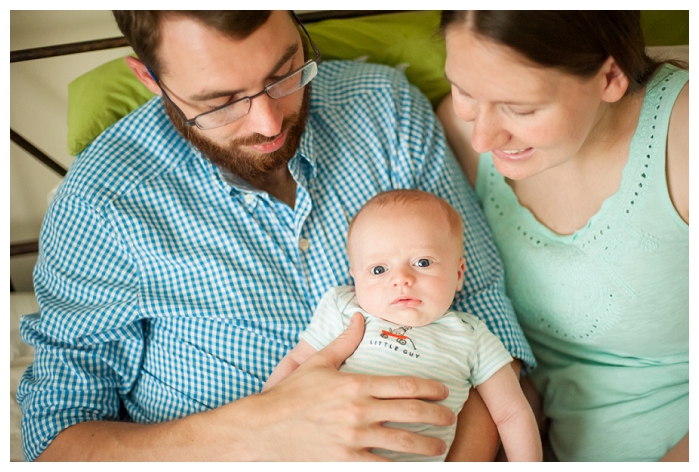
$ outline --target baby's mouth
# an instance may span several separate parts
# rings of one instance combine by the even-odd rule
[[[418,306],[423,302],[420,300],[409,297],[397,297],[392,303],[392,305],[394,305],[402,307],[414,307]]]

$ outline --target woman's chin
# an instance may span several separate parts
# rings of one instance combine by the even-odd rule
[[[525,179],[534,175],[539,172],[532,166],[531,158],[518,160],[507,158],[501,158],[493,151],[493,163],[498,172],[508,179],[517,181]]]

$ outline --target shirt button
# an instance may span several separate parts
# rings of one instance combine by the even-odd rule
[[[253,202],[255,197],[251,194],[246,194],[244,198],[245,202],[249,204],[252,204]]]
[[[308,239],[302,238],[299,241],[299,248],[304,252],[308,250],[310,246],[310,242]]]

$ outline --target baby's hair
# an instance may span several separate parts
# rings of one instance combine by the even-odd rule
[[[445,200],[433,194],[421,190],[413,189],[395,189],[379,193],[368,200],[355,216],[350,223],[347,236],[347,245],[349,250],[349,243],[352,230],[356,221],[367,209],[384,207],[390,204],[408,205],[413,203],[424,202],[435,202],[441,208],[447,222],[448,228],[458,239],[461,245],[463,241],[463,223],[457,211]]]

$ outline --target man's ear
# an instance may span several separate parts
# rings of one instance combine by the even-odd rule
[[[605,80],[601,98],[604,102],[613,103],[621,99],[625,94],[629,85],[629,80],[625,73],[621,69],[614,58],[610,56],[607,59],[600,70],[600,74],[602,74]]]
[[[153,78],[144,63],[135,57],[126,55],[125,60],[126,63],[140,81],[154,94],[161,95],[162,91]]]

